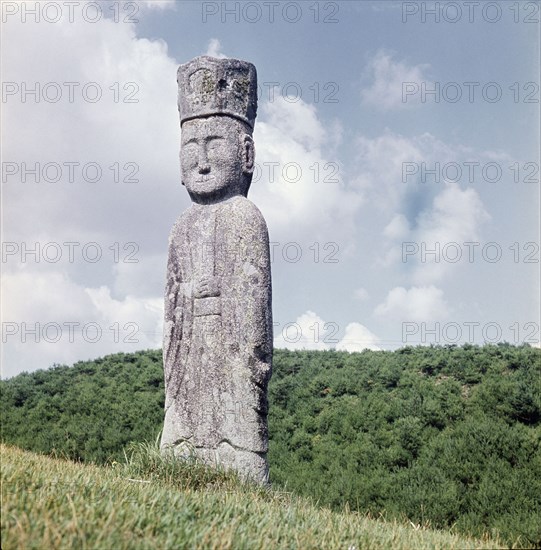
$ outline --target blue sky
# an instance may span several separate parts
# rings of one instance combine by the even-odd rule
[[[273,305],[276,347],[317,349],[395,349],[404,345],[499,341],[539,343],[540,2],[408,2],[360,1],[343,2],[77,2],[71,14],[61,2],[2,2],[2,197],[3,201],[2,376],[122,351],[160,347],[168,232],[177,217],[190,203],[180,183],[178,152],[180,133],[176,103],[176,66],[202,54],[242,58],[256,64],[261,91],[255,137],[259,173],[249,195],[266,217],[273,249]]]

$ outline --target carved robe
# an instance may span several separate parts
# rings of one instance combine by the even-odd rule
[[[230,445],[230,451],[246,451],[259,454],[263,459],[268,447],[267,421],[267,385],[271,375],[272,353],[272,327],[270,261],[268,234],[264,219],[255,205],[242,196],[235,196],[220,203],[205,205],[194,204],[179,217],[171,232],[165,297],[164,360],[166,400],[162,447],[176,446],[186,441],[196,449],[211,450]],[[194,297],[194,284],[203,277],[218,277],[220,295],[201,298]]]

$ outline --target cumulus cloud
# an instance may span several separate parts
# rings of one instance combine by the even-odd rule
[[[501,155],[489,151],[477,152],[462,146],[449,145],[430,134],[408,137],[387,130],[379,137],[372,139],[362,137],[358,138],[358,175],[355,182],[363,191],[369,204],[374,204],[380,213],[379,221],[382,238],[380,257],[375,262],[375,268],[395,269],[402,276],[403,286],[392,287],[373,313],[382,320],[405,322],[419,322],[445,319],[451,311],[443,293],[455,272],[469,260],[465,254],[458,262],[447,261],[441,256],[454,242],[463,250],[463,243],[481,241],[483,227],[490,217],[479,192],[468,180],[464,163],[472,160],[482,163],[496,157],[501,161]],[[452,181],[443,177],[440,169],[448,163],[463,165],[466,180]],[[437,255],[425,253],[434,250],[440,251]],[[453,260],[454,249],[448,252]],[[437,175],[430,174],[429,170],[435,170]]]
[[[98,319],[105,327],[133,316],[146,331],[156,332],[163,293],[168,234],[176,217],[189,205],[189,198],[180,185],[178,156],[179,124],[176,103],[176,60],[169,55],[166,42],[138,37],[136,24],[116,24],[108,17],[91,24],[80,19],[70,22],[65,18],[53,25],[23,24],[12,17],[3,28],[5,42],[10,44],[9,54],[3,58],[3,78],[19,85],[3,105],[3,131],[10,137],[3,145],[3,158],[17,170],[3,185],[5,239],[20,245],[55,243],[66,251],[63,242],[77,243],[75,261],[47,262],[22,261],[16,254],[5,265],[14,299],[4,302],[4,319],[12,321],[46,322],[53,314],[55,322],[77,320]],[[252,199],[264,210],[273,240],[338,241],[351,233],[361,193],[347,190],[336,159],[331,152],[341,138],[340,124],[332,123],[326,128],[313,105],[276,96],[273,101],[262,101],[255,138],[260,172],[252,187]],[[11,339],[4,347],[3,364],[33,369],[118,350],[122,344],[103,340],[89,348],[86,342],[72,342],[65,351],[53,343],[42,353]],[[96,265],[82,260],[79,251],[90,242],[99,243],[104,256]],[[218,39],[210,40],[208,54],[223,57]],[[161,338],[143,337],[138,347],[159,346]],[[48,95],[61,90],[58,102],[45,99],[43,86],[49,82]],[[22,93],[22,82],[29,88],[39,87],[36,95]],[[166,3],[152,3],[149,9],[173,7]],[[137,263],[125,261],[133,249]],[[32,306],[21,311],[16,300]],[[24,168],[37,171],[28,173],[23,181]],[[44,178],[43,166],[51,169]],[[73,82],[71,89],[63,83]]]
[[[125,235],[142,244],[149,244],[169,222],[163,218],[149,231],[134,213],[143,202],[149,211],[154,209],[166,212],[165,218],[172,216],[180,197],[178,169],[178,116],[176,109],[175,61],[169,57],[165,42],[136,38],[133,24],[118,25],[107,19],[91,24],[77,19],[73,24],[63,20],[53,25],[9,22],[4,26],[5,40],[12,45],[3,60],[4,79],[17,83],[19,89],[3,106],[3,129],[10,137],[3,145],[3,156],[6,161],[15,163],[19,171],[4,184],[5,215],[4,222],[10,237],[25,239],[36,229],[74,241],[82,230],[103,236],[118,235],[120,224]],[[60,167],[60,177],[47,178],[42,169],[47,165]],[[44,98],[45,89],[58,94],[58,101],[50,102]],[[22,94],[24,85],[38,89],[38,96]],[[38,176],[29,175],[24,183],[22,173],[37,166]],[[71,99],[65,82],[73,82]],[[62,59],[61,63],[45,63],[51,59]]]
[[[23,24],[12,18],[3,26],[4,38],[11,45],[3,60],[4,78],[16,84],[16,92],[3,103],[3,130],[8,137],[3,144],[3,159],[17,170],[3,185],[5,239],[19,252],[9,256],[3,266],[3,321],[18,333],[8,336],[2,350],[3,375],[99,356],[108,353],[160,346],[163,292],[167,235],[176,216],[189,201],[181,194],[178,165],[179,124],[176,109],[176,61],[170,57],[164,41],[137,38],[134,24],[117,24],[106,18],[91,24],[77,17],[71,24],[66,18],[53,25]],[[98,324],[103,335],[93,343],[86,340],[81,328],[89,323]],[[102,258],[93,264],[81,252],[91,242],[101,250]],[[34,327],[50,324],[48,334],[31,335],[23,341],[24,327]],[[62,257],[58,262],[43,258],[43,248],[50,242],[49,252],[61,249]],[[37,256],[20,254],[20,249],[36,249],[36,242],[40,249]],[[70,342],[68,323],[79,322]],[[56,324],[62,328],[61,338],[53,343]],[[24,87],[37,90],[37,94],[23,94]],[[37,171],[23,179],[24,168]],[[72,243],[73,259],[65,243]],[[59,92],[58,101],[46,100]],[[65,83],[72,82],[71,92]]]
[[[462,189],[455,183],[447,183],[442,191],[435,198],[431,208],[421,213],[418,222],[419,232],[429,235],[434,239],[444,241],[450,237],[459,240],[477,237],[478,222],[488,220],[488,214],[485,209],[477,191],[471,188]]]
[[[363,325],[356,322],[351,323],[346,326],[344,335],[340,341],[336,337],[340,329],[339,324],[332,322],[325,322],[319,315],[309,310],[297,318],[295,322],[285,323],[275,328],[274,346],[278,348],[317,350],[335,349],[345,351],[361,351],[365,349],[378,350],[379,338]]]
[[[342,339],[336,346],[337,350],[352,352],[360,352],[366,349],[376,351],[381,349],[379,346],[380,339],[363,325],[355,322],[347,325],[345,331],[344,337]]]
[[[212,38],[209,42],[209,43],[206,54],[205,55],[216,58],[227,58],[227,56],[221,52],[221,44],[219,40],[215,38]]]
[[[275,327],[275,331],[274,346],[278,348],[295,349],[320,350],[329,349],[331,346],[326,342],[329,329],[334,329],[320,317],[312,311],[308,310],[297,318],[295,322],[289,322],[279,326]]]
[[[396,213],[382,232],[387,241],[387,248],[382,260],[382,265],[387,266],[402,262],[412,283],[423,285],[440,282],[450,276],[458,266],[468,262],[468,243],[479,242],[482,226],[490,217],[477,191],[471,188],[461,189],[457,183],[445,183],[442,190],[436,194],[430,204],[423,207],[410,222],[404,214]]]
[[[383,235],[391,239],[399,239],[407,237],[410,232],[410,226],[408,221],[406,217],[402,214],[396,214],[383,230]]]
[[[422,82],[426,82],[429,89],[431,83],[427,81],[424,71],[429,68],[428,64],[409,65],[403,61],[397,61],[393,59],[393,55],[380,49],[369,61],[366,71],[366,75],[371,81],[371,85],[361,90],[362,101],[366,104],[385,111],[405,108],[420,102],[420,93],[403,96],[403,87],[408,84],[420,86]]]
[[[462,243],[479,240],[483,226],[490,218],[478,190],[472,185],[466,163],[473,161],[479,165],[497,158],[501,163],[503,158],[498,152],[484,151],[475,151],[460,145],[451,146],[428,133],[417,136],[408,137],[386,130],[381,136],[371,139],[360,136],[357,141],[357,174],[354,183],[364,194],[367,203],[373,204],[381,213],[381,232],[384,238],[381,256],[378,263],[381,268],[402,264],[412,284],[423,285],[439,283],[451,274],[461,263],[445,262],[435,256],[421,254],[421,250],[433,250],[437,246],[443,247],[448,243]],[[402,257],[406,244],[420,253],[408,255],[406,263]],[[454,179],[445,179],[447,173]],[[468,261],[464,254],[461,262]]]
[[[401,287],[396,287],[390,290],[385,300],[376,307],[375,312],[376,315],[387,319],[391,319],[395,322],[428,322],[447,318],[450,312],[449,306],[446,301],[442,290],[432,285],[419,287],[414,286],[408,289]]]
[[[345,184],[347,176],[336,158],[327,155],[334,145],[333,136],[339,137],[339,132],[329,133],[319,118],[316,108],[299,98],[295,101],[276,95],[273,100],[261,104],[260,117],[255,129],[256,159],[257,165],[250,194],[263,211],[274,238],[280,239],[292,237],[296,240],[309,239],[342,242],[348,239],[355,225],[355,216],[362,202],[362,194]],[[292,234],[292,220],[294,220],[294,234]]]
[[[386,215],[393,214],[399,209],[406,207],[411,203],[415,205],[420,203],[423,197],[432,197],[440,190],[442,183],[436,184],[430,180],[421,181],[421,168],[432,168],[435,162],[442,164],[463,157],[466,152],[460,148],[451,147],[428,132],[415,136],[406,136],[386,129],[381,135],[375,138],[360,136],[356,139],[356,153],[355,176],[352,180],[353,185],[364,192],[368,203],[372,204]]]
[[[89,288],[76,284],[64,273],[58,270],[39,273],[28,271],[15,274],[4,274],[2,294],[3,300],[3,319],[2,330],[3,348],[2,377],[12,376],[23,370],[31,371],[40,368],[46,368],[55,363],[71,363],[118,351],[133,351],[161,346],[163,303],[161,299],[127,296],[121,300],[113,299],[107,287]]]
[[[419,215],[416,227],[405,240],[413,245],[413,250],[420,249],[416,256],[415,269],[412,275],[414,283],[423,284],[440,281],[460,262],[468,262],[468,255],[462,251],[467,250],[465,243],[478,242],[481,225],[490,218],[477,191],[471,188],[462,190],[456,183],[447,183],[441,193],[434,198],[433,204]],[[437,252],[423,255],[423,249]]]

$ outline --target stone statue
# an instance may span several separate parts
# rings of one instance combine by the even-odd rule
[[[252,138],[257,108],[257,79],[255,66],[243,61],[202,56],[180,66],[177,74],[181,131],[181,177],[193,203],[177,220],[170,235],[165,302],[164,341],[163,345],[165,380],[165,419],[161,443],[162,449],[172,449],[179,457],[192,453],[206,463],[236,470],[241,476],[264,484],[268,483],[267,385],[271,375],[272,351],[271,277],[268,233],[265,221],[257,207],[246,198],[254,170],[254,144]]]

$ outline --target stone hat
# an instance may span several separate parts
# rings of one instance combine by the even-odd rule
[[[215,115],[224,115],[233,117],[243,121],[253,129],[257,111],[257,75],[255,66],[249,62],[228,58],[220,59],[207,56],[201,56],[193,59],[189,62],[179,66],[177,73],[178,93],[178,104],[181,125],[188,120]]]

